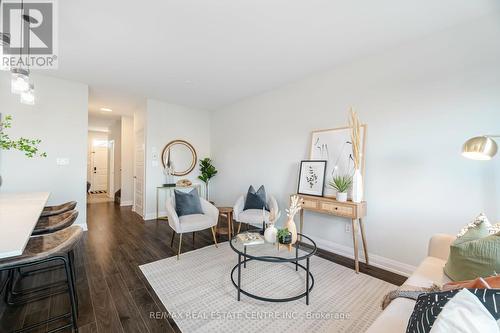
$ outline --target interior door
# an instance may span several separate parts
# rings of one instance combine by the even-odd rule
[[[108,150],[107,141],[103,140],[101,142],[96,140],[93,145],[92,150],[92,157],[91,174],[92,178],[91,185],[91,191],[106,191],[108,186]]]
[[[134,174],[134,205],[133,210],[140,215],[144,217],[144,183],[145,161],[144,135],[144,131],[141,130],[135,133],[135,149],[134,153],[135,157]]]

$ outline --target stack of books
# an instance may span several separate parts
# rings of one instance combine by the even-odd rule
[[[257,245],[264,244],[264,238],[258,233],[243,233],[237,235],[237,239],[242,242],[243,245],[246,246]]]

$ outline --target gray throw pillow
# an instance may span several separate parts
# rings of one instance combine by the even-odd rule
[[[195,214],[204,214],[202,209],[200,200],[197,189],[194,189],[187,193],[179,190],[174,190],[175,196],[175,206],[176,212],[179,217],[181,216]]]
[[[266,192],[264,187],[263,185],[257,190],[259,191],[255,191],[254,187],[252,186],[249,187],[246,198],[244,208],[243,210],[254,209],[258,209],[262,210],[262,208],[263,208],[269,211],[266,200]]]

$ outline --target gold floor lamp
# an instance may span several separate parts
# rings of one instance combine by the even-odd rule
[[[500,138],[500,135],[484,135],[482,136],[474,137],[469,139],[463,144],[462,151],[462,155],[467,158],[477,160],[490,160],[494,157],[498,150],[497,144],[493,138]]]

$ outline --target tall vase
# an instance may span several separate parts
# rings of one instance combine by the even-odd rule
[[[209,196],[210,198],[209,191],[209,181],[208,181],[204,184],[206,184],[206,189],[205,194],[206,198],[205,198],[208,202],[209,200]]]
[[[356,169],[353,176],[352,185],[352,201],[356,203],[360,203],[363,199],[363,178],[360,170]]]
[[[297,240],[297,231],[295,223],[293,219],[293,217],[289,217],[283,227],[284,228],[288,229],[292,236],[292,240],[291,244],[295,244]]]

